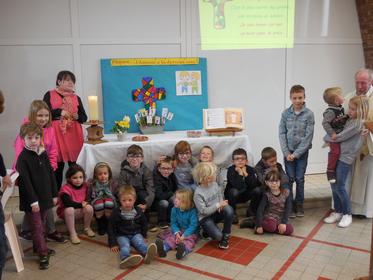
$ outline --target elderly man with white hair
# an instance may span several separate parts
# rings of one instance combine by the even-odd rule
[[[360,156],[358,156],[354,164],[354,166],[347,185],[350,186],[350,197],[352,214],[364,216],[368,218],[373,218],[373,149],[372,132],[367,136],[367,140],[360,151]],[[373,71],[369,69],[359,69],[355,75],[355,91],[348,94],[345,98],[344,106],[348,108],[349,101],[352,97],[362,95],[369,97],[369,111],[368,120],[373,121],[373,88],[372,84],[373,80]]]

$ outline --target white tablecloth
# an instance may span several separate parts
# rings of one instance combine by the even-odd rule
[[[127,149],[130,145],[135,144],[141,146],[144,152],[144,162],[149,168],[153,169],[155,163],[160,155],[167,155],[172,156],[174,153],[174,147],[177,142],[181,140],[185,140],[189,142],[191,146],[193,155],[198,156],[199,151],[203,146],[208,145],[213,149],[215,153],[214,162],[221,167],[228,167],[231,163],[231,156],[234,149],[241,148],[246,150],[248,154],[248,158],[251,165],[253,162],[252,151],[248,136],[243,133],[238,133],[234,136],[210,136],[204,135],[199,138],[188,138],[185,131],[173,131],[162,134],[148,135],[149,140],[144,142],[135,142],[130,139],[136,134],[128,134],[127,139],[129,140],[120,142],[116,140],[116,135],[110,134],[105,134],[104,140],[108,140],[110,142],[93,145],[85,143],[76,162],[85,169],[88,178],[92,178],[94,166],[101,161],[107,162],[112,169],[114,178],[118,176],[120,171],[120,164],[125,158]]]

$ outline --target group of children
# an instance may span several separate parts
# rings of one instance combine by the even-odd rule
[[[65,221],[72,244],[79,244],[80,240],[75,229],[75,219],[83,217],[84,233],[90,237],[96,236],[91,227],[91,220],[95,217],[100,235],[108,233],[108,242],[112,252],[120,252],[120,267],[130,267],[142,261],[149,263],[156,256],[165,257],[168,251],[176,249],[176,258],[181,259],[191,251],[200,237],[216,240],[219,248],[228,250],[232,224],[238,223],[236,211],[237,203],[251,201],[247,211],[248,218],[241,222],[240,227],[253,227],[256,234],[268,232],[290,235],[294,230],[288,219],[304,216],[304,177],[313,136],[314,115],[305,105],[305,89],[298,85],[291,88],[290,95],[292,105],[282,113],[279,130],[280,142],[284,158],[286,174],[278,160],[276,152],[272,147],[263,148],[261,159],[254,168],[249,165],[246,150],[239,148],[232,152],[232,165],[228,168],[226,179],[214,162],[214,152],[210,146],[204,146],[199,152],[198,158],[193,157],[189,142],[181,141],[176,144],[173,157],[161,156],[152,172],[144,163],[143,149],[137,145],[131,145],[127,150],[125,160],[121,163],[119,178],[113,178],[110,166],[102,161],[96,164],[93,178],[87,180],[83,167],[71,163],[65,175],[66,183],[61,187],[56,181],[54,172],[65,159],[55,152],[55,139],[49,129],[52,116],[49,105],[41,101],[33,101],[28,119],[21,127],[19,141],[25,146],[17,155],[18,159],[15,167],[19,173],[20,207],[26,214],[35,250],[39,256],[40,269],[48,269],[49,257],[56,253],[47,247],[44,235],[44,224],[50,215],[52,206],[57,205],[57,215]],[[362,121],[366,118],[368,102],[364,96],[351,99],[347,118],[340,109],[341,101],[340,90],[335,88],[325,91],[324,97],[329,106],[324,116],[324,127],[329,125],[325,139],[335,151],[335,143],[341,142],[339,156],[329,156],[330,162],[336,159],[338,163],[328,165],[328,178],[331,182],[335,211],[325,219],[326,224],[339,221],[339,227],[345,227],[352,223],[345,184],[346,177],[363,139],[361,135]],[[145,240],[148,229],[147,217],[150,210],[158,211],[158,227],[162,229],[154,243],[147,244]],[[63,138],[73,119],[78,121],[80,109],[71,112],[68,118],[57,124]],[[46,235],[51,235],[61,242],[65,241],[53,227]],[[134,247],[140,254],[130,255],[130,246]],[[70,102],[77,108],[82,104],[74,99]],[[292,188],[294,181],[297,186],[294,200]],[[219,221],[223,223],[222,230],[218,225]],[[47,224],[55,222],[50,217]],[[338,97],[327,97],[333,93]]]

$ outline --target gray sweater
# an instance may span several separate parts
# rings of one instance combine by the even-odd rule
[[[220,202],[225,199],[224,198],[221,187],[219,187],[217,183],[213,182],[207,187],[205,187],[198,185],[194,193],[194,202],[198,212],[199,221],[200,220],[213,214],[218,210]]]
[[[339,160],[347,164],[352,164],[354,161],[363,143],[363,138],[361,134],[362,128],[362,124],[355,119],[348,119],[344,128],[337,136],[335,141],[331,140],[330,136],[328,135],[325,136],[324,139],[327,142],[340,142],[341,147],[341,151]]]

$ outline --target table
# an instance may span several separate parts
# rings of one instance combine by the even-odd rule
[[[223,168],[228,167],[231,163],[231,156],[233,151],[238,148],[242,148],[247,151],[250,164],[253,164],[252,149],[247,135],[243,133],[238,133],[234,136],[209,136],[202,133],[202,136],[198,138],[188,138],[185,131],[172,131],[159,134],[147,135],[150,140],[143,142],[139,142],[131,141],[132,136],[137,134],[127,134],[127,141],[118,141],[115,134],[105,134],[103,139],[109,142],[93,145],[85,142],[76,162],[81,165],[86,172],[87,178],[92,178],[94,167],[98,162],[103,161],[108,163],[112,169],[114,179],[120,172],[120,165],[126,156],[126,150],[130,145],[135,144],[141,146],[144,152],[144,163],[152,170],[160,155],[167,155],[172,156],[174,153],[174,147],[177,142],[183,140],[188,141],[191,146],[193,155],[198,156],[199,151],[203,146],[208,145],[213,149],[215,154],[214,159],[214,163]]]

